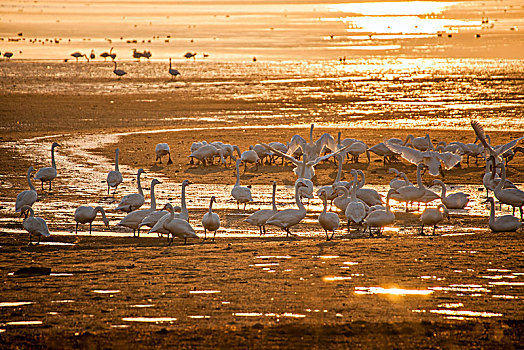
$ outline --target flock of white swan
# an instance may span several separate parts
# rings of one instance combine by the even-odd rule
[[[323,202],[323,209],[317,221],[325,232],[327,240],[331,240],[340,226],[340,214],[328,210],[328,202],[335,206],[346,219],[348,232],[352,224],[371,235],[382,234],[383,228],[393,224],[396,219],[390,205],[390,199],[405,203],[407,212],[413,203],[425,203],[426,207],[420,216],[421,226],[420,234],[424,235],[424,226],[433,227],[433,235],[438,224],[450,215],[448,209],[464,209],[469,200],[468,195],[462,192],[447,194],[445,182],[434,179],[433,184],[441,187],[440,195],[425,187],[421,177],[426,168],[430,175],[437,175],[459,163],[463,156],[485,159],[486,165],[483,181],[486,191],[486,203],[490,204],[489,228],[496,232],[516,231],[523,226],[524,193],[506,178],[507,161],[519,151],[524,153],[524,148],[516,146],[524,136],[502,145],[492,146],[481,125],[475,121],[471,121],[477,140],[471,144],[452,142],[448,144],[441,142],[435,149],[429,136],[415,138],[410,135],[406,141],[390,139],[370,148],[361,141],[353,139],[336,140],[329,134],[323,134],[317,141],[313,140],[313,124],[310,133],[310,142],[296,134],[287,144],[276,142],[252,146],[241,154],[239,147],[219,142],[195,142],[191,147],[189,156],[191,165],[196,160],[204,166],[218,157],[224,165],[227,158],[236,164],[236,182],[232,188],[231,193],[239,211],[241,203],[245,214],[246,205],[253,200],[250,186],[241,186],[240,181],[240,165],[250,163],[257,166],[265,161],[274,163],[278,157],[291,162],[296,166],[295,198],[297,209],[277,210],[276,191],[277,183],[273,181],[272,208],[257,211],[248,216],[244,221],[259,228],[261,235],[266,233],[266,225],[273,225],[292,235],[290,229],[301,222],[308,214],[302,200],[314,197],[314,188],[311,180],[315,174],[314,165],[333,156],[339,161],[337,175],[333,183],[319,187],[316,194]],[[156,179],[151,180],[150,208],[138,210],[146,203],[140,179],[144,171],[141,167],[136,174],[138,192],[124,196],[114,210],[122,211],[128,214],[117,224],[133,230],[133,235],[139,235],[143,226],[149,227],[149,233],[156,233],[160,236],[166,235],[170,245],[175,237],[184,239],[184,245],[188,238],[198,238],[189,221],[189,215],[186,203],[186,187],[192,183],[188,180],[183,180],[181,190],[181,206],[165,205],[161,210],[157,210],[155,195],[155,185],[162,183]],[[347,156],[358,162],[358,157],[365,153],[369,157],[369,151],[382,156],[385,164],[399,157],[417,165],[416,184],[411,183],[404,172],[389,168],[394,175],[385,199],[374,189],[364,188],[365,174],[362,170],[351,169],[352,181],[341,181],[342,165]],[[32,236],[43,237],[51,235],[43,218],[35,217],[32,206],[38,199],[37,190],[30,180],[35,168],[29,166],[27,178],[30,189],[19,193],[16,199],[15,210],[23,215],[23,228],[29,232],[29,244],[32,245]],[[74,212],[76,234],[79,224],[89,224],[89,233],[96,215],[100,212],[105,225],[110,226],[103,207],[80,206]],[[220,226],[220,216],[212,210],[216,200],[213,195],[201,222],[206,240],[208,231],[213,233],[213,241]],[[41,168],[33,177],[40,181],[44,192],[44,182],[48,182],[50,191],[52,182],[57,176],[55,150],[60,144],[53,142],[51,149],[52,167]],[[123,179],[119,169],[119,149],[115,149],[115,169],[107,174],[108,195],[112,187],[114,196]],[[495,216],[495,199],[489,196],[490,190],[498,201],[513,208],[513,215]],[[162,163],[162,157],[169,156],[168,164],[172,162],[169,146],[163,143],[156,145],[156,160]],[[429,208],[428,203],[440,198],[441,204]],[[520,219],[514,216],[516,207],[520,209]]]

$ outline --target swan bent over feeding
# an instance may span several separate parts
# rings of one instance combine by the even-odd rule
[[[440,185],[442,189],[441,195],[440,197],[443,204],[449,209],[462,209],[468,204],[469,200],[469,195],[462,192],[457,192],[450,194],[446,196],[446,185],[441,180],[435,179],[432,184]]]
[[[92,224],[98,212],[100,212],[102,216],[102,219],[107,229],[109,226],[109,221],[106,216],[104,209],[100,205],[94,208],[90,206],[79,206],[75,211],[74,217],[76,222],[75,230],[75,234],[77,234],[79,224],[84,224],[89,223],[89,233],[91,236],[92,230]]]
[[[266,209],[260,210],[250,215],[245,221],[251,224],[259,227],[260,231],[260,236],[266,233],[265,225],[268,219],[275,215],[277,213],[276,200],[276,192],[277,182],[273,181],[272,204],[272,209]]]
[[[218,214],[212,212],[212,206],[214,202],[216,203],[215,195],[210,198],[209,211],[205,213],[202,219],[202,225],[204,228],[204,240],[206,240],[207,236],[207,231],[214,231],[213,240],[214,241],[215,240],[216,232],[220,227],[220,219],[218,215]]]
[[[48,167],[39,169],[37,173],[35,174],[34,179],[36,180],[40,180],[42,185],[42,190],[44,190],[43,183],[45,182],[49,182],[49,191],[51,191],[51,183],[57,176],[57,172],[55,158],[55,147],[60,146],[62,146],[56,142],[53,142],[51,149],[52,165],[52,167]]]
[[[495,217],[495,203],[493,197],[487,197],[489,198],[485,201],[490,203],[490,212],[489,225],[490,229],[494,232],[514,232],[524,226],[524,223],[517,218],[511,215],[504,215],[499,217]]]
[[[173,163],[171,159],[170,153],[170,149],[168,144],[166,143],[160,143],[156,145],[155,151],[156,155],[156,160],[154,161],[159,161],[160,164],[162,164],[162,157],[166,155],[170,156],[167,163],[168,165]]]
[[[245,209],[247,203],[253,201],[250,188],[240,185],[240,175],[239,166],[242,159],[236,159],[236,171],[237,179],[235,184],[231,192],[232,197],[237,201],[237,209],[239,209],[239,204],[242,203],[244,204],[244,213]]]
[[[327,192],[324,190],[320,190],[319,196],[323,202],[323,210],[318,217],[318,221],[321,226],[325,231],[326,235],[326,240],[329,241],[334,238],[335,231],[340,227],[340,221],[339,216],[335,213],[331,212],[327,212]],[[332,231],[331,237],[328,235],[328,231]]]
[[[151,204],[149,209],[137,210],[131,212],[124,217],[117,225],[127,227],[133,229],[133,237],[135,237],[135,232],[138,230],[137,236],[139,237],[140,230],[140,225],[143,220],[150,214],[156,210],[156,200],[155,196],[154,189],[157,184],[161,184],[161,182],[154,178],[151,183],[150,194]]]
[[[379,209],[371,212],[368,215],[364,220],[364,233],[368,227],[370,232],[370,237],[373,236],[372,227],[376,227],[377,229],[376,234],[377,232],[380,236],[384,227],[393,224],[395,221],[395,216],[393,212],[391,212],[389,202],[391,195],[395,193],[395,190],[391,189],[388,192],[386,199],[386,209],[384,210]]]
[[[15,208],[15,212],[20,212],[23,205],[31,206],[35,203],[38,197],[36,190],[34,186],[31,181],[31,174],[34,170],[33,166],[29,166],[27,174],[27,180],[30,188],[29,190],[25,190],[19,193],[16,198]]]
[[[168,246],[173,242],[175,236],[180,238],[184,238],[184,244],[188,243],[187,242],[187,238],[198,238],[194,230],[191,226],[186,220],[175,218],[173,209],[172,205],[167,203],[162,210],[167,210],[170,214],[166,216],[167,218],[162,223],[162,230],[168,234]],[[156,232],[151,229],[148,233]],[[169,234],[171,234],[171,241],[169,238]]]
[[[120,210],[128,213],[139,208],[143,205],[145,201],[141,185],[140,178],[141,174],[146,172],[140,167],[137,174],[137,183],[138,193],[135,193],[124,196],[121,200],[119,204],[114,210]]]
[[[444,219],[445,215],[449,221],[449,214],[448,210],[444,204],[440,204],[435,208],[426,208],[421,215],[420,220],[422,223],[420,235],[424,235],[424,226],[433,226],[433,235],[435,235],[436,225]]]
[[[110,191],[110,187],[114,187],[114,190],[113,197],[116,192],[118,186],[122,183],[123,179],[121,172],[119,170],[119,149],[118,147],[115,151],[115,170],[113,170],[108,173],[106,181],[108,185],[108,195]]]
[[[39,244],[42,236],[49,237],[50,233],[45,220],[39,217],[34,217],[34,212],[32,207],[26,205],[21,208],[21,216],[25,215],[26,216],[23,221],[23,226],[25,230],[29,232],[29,245],[33,245],[31,239],[33,235],[38,235],[38,242],[35,244]]]
[[[296,203],[299,209],[288,209],[278,212],[273,216],[265,223],[268,225],[273,225],[282,228],[287,234],[287,236],[292,235],[290,231],[289,232],[290,227],[297,225],[302,219],[306,216],[307,212],[304,206],[301,201],[301,196],[300,189],[307,186],[304,183],[299,181],[295,185],[295,195]]]

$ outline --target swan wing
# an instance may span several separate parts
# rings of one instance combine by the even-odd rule
[[[342,153],[348,149],[351,145],[348,145],[336,151],[331,153],[317,158],[311,161],[308,161],[307,164],[309,166],[314,166],[322,161],[326,160],[341,153]]]
[[[290,155],[294,154],[297,149],[300,148],[304,151],[304,147],[307,143],[307,142],[304,138],[297,134],[292,137],[292,138],[288,146],[288,149],[287,154]]]
[[[489,151],[490,155],[497,156],[497,153],[486,140],[486,137],[485,132],[482,126],[478,121],[472,119],[471,124],[471,125],[475,132],[477,137],[485,148]]]
[[[18,194],[16,198],[15,210],[16,212],[20,212],[21,208],[25,205],[27,205],[31,206],[36,202],[37,198],[37,192],[33,190],[25,190]]]
[[[423,152],[417,150],[409,147],[396,144],[389,141],[385,141],[384,143],[388,149],[397,154],[400,154],[404,159],[413,164],[418,164],[423,161]]]
[[[504,153],[513,148],[517,145],[520,140],[524,139],[524,136],[523,136],[505,144],[497,147],[496,151],[498,155],[504,154]]]
[[[462,161],[462,156],[458,154],[449,152],[445,152],[440,154],[438,153],[437,152],[437,156],[444,165],[446,170],[448,170],[452,168],[457,164]]]
[[[272,152],[277,155],[287,159],[297,165],[301,164],[301,162],[297,161],[294,157],[290,155],[294,153],[296,149],[291,152],[290,151],[291,148],[288,148],[288,152],[286,153],[284,153],[266,144],[262,144],[264,147]],[[297,136],[299,135],[294,135]]]
[[[325,147],[331,151],[332,152],[336,151],[337,149],[337,145],[333,137],[328,133],[324,133],[315,143],[316,144],[318,149],[322,151]]]

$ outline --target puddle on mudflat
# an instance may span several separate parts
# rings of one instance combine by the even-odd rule
[[[512,286],[524,286],[524,282],[513,282],[502,281],[498,282],[489,282],[490,285],[495,285]]]
[[[94,290],[91,292],[99,294],[114,294],[122,292],[119,290]]]
[[[27,305],[34,304],[34,302],[26,301],[23,301],[19,302],[0,302],[0,307],[15,307]]]
[[[369,287],[368,287],[355,287],[354,294],[380,294],[397,295],[401,296],[410,295],[416,295],[423,296],[432,294],[433,290],[429,289],[429,290],[406,289],[396,288]]]
[[[491,272],[511,272],[511,270],[507,269],[486,269],[486,271]]]
[[[481,285],[456,284],[455,284],[453,284],[448,287],[429,287],[430,290],[439,291],[450,292],[448,291],[457,292],[478,293],[489,293],[492,291],[486,288],[485,288]]]
[[[463,310],[461,310],[437,309],[439,310],[429,310],[429,312],[437,314],[445,315],[449,316],[470,317],[482,317],[486,318],[495,317],[501,317],[504,315],[500,313],[484,312],[479,312]]]
[[[279,266],[279,263],[260,263],[256,264],[248,265],[251,267],[264,267],[275,266]]]
[[[193,290],[188,292],[191,294],[212,294],[221,293],[221,291],[217,290]]]
[[[58,242],[40,242],[40,245],[57,246],[72,246],[76,245],[74,243]]]
[[[136,308],[146,308],[153,307],[156,305],[152,304],[134,304],[136,305],[132,305],[129,307]]]
[[[464,305],[461,303],[445,303],[443,304],[439,304],[438,307],[443,308],[447,308],[447,309],[463,307]]]
[[[73,300],[66,299],[64,300],[56,300],[50,302],[52,303],[72,303],[75,301]]]
[[[507,278],[511,279],[516,278],[518,277],[514,275],[495,275],[491,276],[479,276],[480,278],[491,279],[500,279]]]
[[[351,280],[352,278],[353,277],[345,276],[325,276],[321,279],[325,282],[331,282],[340,281]]]
[[[50,276],[61,277],[69,276],[73,276],[75,274],[71,273],[50,273]]]
[[[111,325],[111,328],[128,328],[131,326],[127,325]]]
[[[12,321],[10,322],[6,322],[5,325],[16,326],[28,326],[37,325],[41,325],[44,323],[41,321]]]
[[[326,259],[333,259],[340,258],[340,256],[336,255],[327,255],[323,256],[313,256],[313,258]]]
[[[173,322],[177,320],[176,318],[168,317],[126,317],[122,318],[122,321],[131,322],[137,322],[156,323]]]
[[[290,259],[293,257],[289,256],[256,256],[255,259]]]
[[[518,296],[506,295],[492,295],[493,298],[508,299],[519,299],[519,297]]]
[[[260,317],[264,316],[265,317],[274,317],[278,318],[282,317],[299,318],[304,318],[307,316],[302,314],[288,313],[284,313],[280,314],[276,313],[269,313],[249,312],[239,312],[237,313],[233,313],[233,316],[244,317]]]
[[[212,316],[204,315],[191,315],[187,316],[188,318],[195,319],[210,319],[211,317]]]

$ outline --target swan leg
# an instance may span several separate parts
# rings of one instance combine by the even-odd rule
[[[266,234],[266,229],[265,225],[261,226],[263,227],[264,234]]]
[[[204,240],[208,239],[207,238],[207,231],[205,227],[204,229],[204,233],[205,235]]]
[[[49,191],[51,191],[51,187],[52,181],[49,181]]]
[[[138,226],[137,231],[137,237],[139,237],[140,231],[140,226]]]
[[[330,235],[330,240],[332,240],[335,234],[335,230],[333,230],[333,232],[331,236]]]
[[[169,157],[167,164],[168,164],[168,165],[173,163],[171,159],[170,153],[168,153]]]
[[[37,236],[39,237],[38,239],[38,243],[37,241],[36,245],[39,245],[41,240],[41,235]]]
[[[44,190],[44,184],[43,186],[44,181],[42,180],[41,180],[41,188],[43,192]]]
[[[30,232],[29,235],[29,244],[27,245],[31,246],[32,244],[32,239],[31,241],[32,236]]]
[[[424,235],[424,224],[422,224],[421,228],[421,232],[420,230],[419,235],[425,236]]]
[[[433,235],[432,233],[433,237],[435,235],[436,225],[434,225],[433,230]]]
[[[187,243],[187,237],[184,237],[184,245],[188,244]]]
[[[260,232],[260,236],[264,235],[263,234],[262,226],[263,228],[262,224],[260,227],[259,225]]]
[[[325,229],[326,237],[326,241],[329,241],[330,240],[329,237],[327,230],[328,229]]]
[[[78,227],[79,223],[77,222],[76,221],[75,234],[77,234]]]
[[[245,214],[246,208],[246,204],[248,203],[244,203],[244,209],[243,210]]]
[[[108,196],[110,192],[110,186],[108,183]]]
[[[90,222],[89,231],[90,236],[91,234],[92,226],[92,222]]]
[[[218,231],[214,231],[214,232],[213,240],[211,241],[215,242],[216,232]]]

